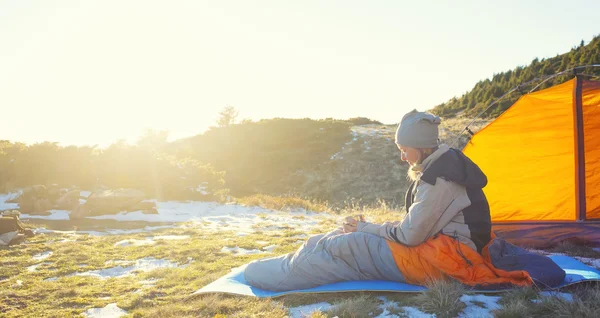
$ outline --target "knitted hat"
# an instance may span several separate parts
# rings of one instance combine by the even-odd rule
[[[424,112],[418,112],[416,109],[404,115],[397,129],[395,140],[396,144],[408,147],[422,149],[438,147],[438,137],[439,139],[438,126],[442,120],[438,117]]]

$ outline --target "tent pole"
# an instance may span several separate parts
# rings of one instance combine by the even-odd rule
[[[573,95],[573,99],[575,123],[575,154],[576,180],[575,184],[576,198],[577,221],[585,221],[586,217],[586,193],[585,170],[585,154],[584,131],[582,101],[582,91],[583,79],[576,74]]]

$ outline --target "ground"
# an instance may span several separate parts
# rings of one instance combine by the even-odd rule
[[[576,312],[579,317],[594,317],[600,312],[600,290],[589,286],[560,293],[541,294],[529,289],[497,295],[470,294],[457,284],[438,284],[423,294],[355,293],[291,296],[272,299],[259,299],[218,295],[191,295],[197,290],[229,272],[233,268],[259,258],[287,253],[296,249],[310,235],[325,232],[339,226],[342,215],[323,211],[309,211],[287,207],[284,212],[236,203],[224,204],[201,202],[157,202],[159,214],[151,215],[136,212],[70,221],[65,211],[53,211],[47,217],[29,216],[24,221],[27,227],[35,229],[37,235],[20,244],[0,248],[0,317],[67,317],[84,315],[90,317],[286,317],[433,317],[492,317],[559,316]],[[377,222],[401,217],[400,212],[381,207],[347,213],[365,213],[370,220]],[[580,248],[575,252],[593,266],[600,254],[589,248]],[[568,253],[576,250],[571,246],[562,246],[551,252]],[[265,198],[262,205],[269,206]]]

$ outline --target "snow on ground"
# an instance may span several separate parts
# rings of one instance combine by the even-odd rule
[[[52,263],[49,262],[45,262],[41,263],[33,265],[26,267],[27,271],[30,272],[36,272],[38,267],[42,265],[47,265]]]
[[[242,248],[241,248],[237,246],[233,247],[224,247],[219,251],[226,253],[231,253],[237,255],[262,254],[266,252],[255,249],[250,250]]]
[[[20,217],[22,219],[34,219],[55,220],[69,220],[69,212],[65,210],[49,210],[50,215],[39,215],[21,214]]]
[[[151,237],[151,239],[158,240],[181,240],[190,239],[190,236],[188,235],[163,235],[161,236],[157,236]]]
[[[182,268],[188,265],[183,265],[163,259],[156,259],[151,257],[147,257],[133,261],[113,261],[112,264],[121,264],[117,266],[100,270],[95,270],[84,272],[75,273],[68,276],[90,276],[102,279],[107,279],[113,277],[118,278],[132,275],[136,272],[140,271],[145,272],[151,271],[160,268]],[[128,265],[131,264],[133,265],[124,267],[122,265]]]
[[[307,232],[318,225],[320,220],[337,217],[326,214],[315,213],[302,210],[290,212],[282,212],[256,207],[250,207],[233,204],[224,205],[213,202],[156,202],[158,214],[145,214],[140,211],[126,213],[124,212],[114,215],[108,215],[89,217],[93,219],[112,219],[120,221],[172,222],[186,222],[191,221],[195,224],[207,229],[218,231],[234,231],[239,236],[244,236],[255,232],[254,227],[263,231],[279,231],[287,227]],[[294,218],[294,216],[311,216],[307,219]]]
[[[467,306],[459,316],[460,317],[494,317],[491,311],[497,310],[502,307],[497,303],[502,297],[498,296],[490,296],[478,294],[476,295],[464,295],[460,297],[460,300],[466,304]],[[481,303],[483,307],[479,306],[477,303]]]
[[[134,234],[170,228],[174,228],[177,226],[171,225],[167,225],[163,226],[147,226],[143,228],[135,229],[105,229],[102,231],[71,231],[51,230],[43,228],[34,229],[34,233],[39,234],[61,234],[73,236],[86,234],[92,236],[120,235]]]
[[[190,235],[164,235],[160,236],[148,237],[142,240],[136,239],[128,239],[120,241],[114,244],[114,246],[119,246],[123,247],[132,246],[139,246],[152,245],[156,244],[156,240],[181,240],[190,239]]]
[[[499,296],[488,296],[480,294],[475,295],[464,295],[459,298],[467,306],[459,316],[460,317],[493,317],[492,311],[500,309],[502,307],[497,302],[502,298]],[[383,312],[375,318],[393,318],[400,317],[396,314],[392,314],[390,310],[398,311],[400,308],[409,317],[423,318],[428,317],[435,317],[435,315],[425,313],[414,307],[400,307],[395,301],[390,301],[384,296],[380,296],[377,298],[384,302],[379,307]]]
[[[116,246],[124,247],[131,246],[139,246],[152,245],[156,243],[156,241],[147,239],[142,240],[132,239],[128,239],[117,242],[113,245]]]
[[[395,132],[391,129],[380,129],[381,125],[371,124],[367,125],[354,126],[351,128],[354,136],[361,135],[365,135],[373,137],[378,137],[390,139],[393,139]]]
[[[254,233],[258,230],[264,232],[274,231],[278,232],[289,228],[302,232],[309,232],[325,219],[337,219],[337,217],[324,213],[316,213],[300,209],[288,212],[276,211],[259,207],[249,207],[236,204],[222,204],[214,202],[206,202],[190,201],[182,202],[149,200],[156,204],[158,214],[146,214],[141,211],[123,212],[113,215],[105,215],[89,217],[87,219],[102,219],[122,221],[163,222],[171,223],[188,222],[185,226],[199,227],[215,231],[233,231],[238,236],[246,236]],[[114,229],[75,231],[67,231],[49,230],[41,228],[34,231],[37,233],[51,233],[71,235],[86,234],[95,236],[131,234],[151,231],[157,229],[177,227],[174,225],[147,227],[140,229]],[[48,215],[36,215],[22,214],[21,219],[69,220],[69,212],[64,210],[50,210]],[[8,194],[0,194],[0,209],[8,205],[4,202],[18,195],[18,193],[10,193]],[[157,236],[154,240],[186,239],[186,236]],[[8,204],[12,208],[18,209],[18,204]],[[81,191],[81,195],[90,195],[85,191]],[[297,238],[305,238],[307,235],[298,235]]]
[[[573,257],[575,258],[581,262],[592,267],[597,268],[595,269],[600,269],[600,259],[589,258],[583,257]]]
[[[333,306],[326,302],[319,302],[321,303],[312,304],[301,306],[289,308],[289,314],[290,318],[300,318],[309,317],[314,312],[318,311],[325,312]]]
[[[572,257],[576,259],[579,261],[596,269],[600,269],[600,259],[590,258],[584,257],[574,256]],[[529,249],[529,251],[542,255],[549,256],[557,255],[558,256],[568,256],[567,254],[561,253],[556,253],[548,252],[541,250]]]
[[[423,312],[422,311],[418,309],[413,307],[409,307],[405,306],[406,307],[401,307],[403,310],[405,315],[411,318],[434,318],[437,316],[434,314],[430,314]],[[401,316],[394,315],[390,317],[399,317]]]
[[[90,318],[113,318],[120,317],[127,314],[126,311],[118,307],[116,303],[112,303],[102,308],[95,308],[89,309],[83,313],[84,316]]]
[[[46,252],[39,253],[32,256],[33,260],[38,261],[40,261],[45,259],[51,256],[54,253],[51,251],[44,251]]]
[[[278,247],[278,245],[271,245],[261,248],[265,251],[269,252],[273,252],[274,249]]]
[[[425,313],[416,308],[412,307],[406,307],[408,306],[400,307],[395,301],[390,301],[384,296],[376,297],[384,303],[378,306],[383,312],[374,318],[394,318],[405,317],[407,316],[413,318],[433,318],[437,316],[431,314]],[[403,310],[404,315],[399,316],[399,315],[391,313],[390,310],[399,311],[400,308],[402,313]]]
[[[18,192],[12,192],[14,193],[0,194],[0,211],[18,209],[19,207],[17,203],[7,203],[6,201],[13,199],[20,195],[20,193]]]

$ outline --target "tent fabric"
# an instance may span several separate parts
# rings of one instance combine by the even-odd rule
[[[483,189],[489,201],[493,222],[510,221],[574,221],[576,217],[575,205],[574,152],[574,127],[572,101],[574,80],[563,84],[522,97],[502,115],[474,136],[463,152],[476,163],[488,177],[488,185]]]
[[[585,174],[586,206],[586,219],[600,219],[600,193],[597,189],[600,184],[600,82],[588,81],[583,81],[582,90],[583,127],[584,133],[585,163]]]
[[[348,281],[324,285],[308,289],[294,290],[282,292],[273,292],[250,286],[244,279],[244,275],[245,265],[234,269],[230,273],[222,277],[193,293],[194,295],[199,294],[222,293],[234,295],[264,298],[277,297],[293,294],[341,292],[371,291],[378,292],[394,292],[415,293],[427,290],[427,288],[422,286],[386,281]],[[553,261],[563,269],[567,274],[564,281],[558,288],[562,288],[576,284],[593,281],[600,281],[600,271],[586,265],[571,257],[559,255],[549,256]],[[482,292],[489,293],[495,291],[473,289],[472,292]]]
[[[498,235],[517,245],[526,241],[516,237],[515,232],[527,237],[527,242],[555,242],[559,239],[582,239],[600,245],[600,233],[596,233],[597,225],[579,226],[573,224],[596,220],[600,221],[600,170],[600,82],[576,78],[569,81],[537,92],[524,95],[499,117],[483,129],[474,135],[463,151],[488,175],[488,186],[483,190],[489,200],[493,225]],[[548,226],[531,226],[537,223]],[[502,231],[508,231],[505,236]]]
[[[493,224],[492,230],[505,240],[519,245],[524,247],[547,248],[554,246],[561,242],[569,240],[575,243],[590,245],[600,245],[600,222],[572,222],[566,223],[558,222],[553,224],[525,223]]]

